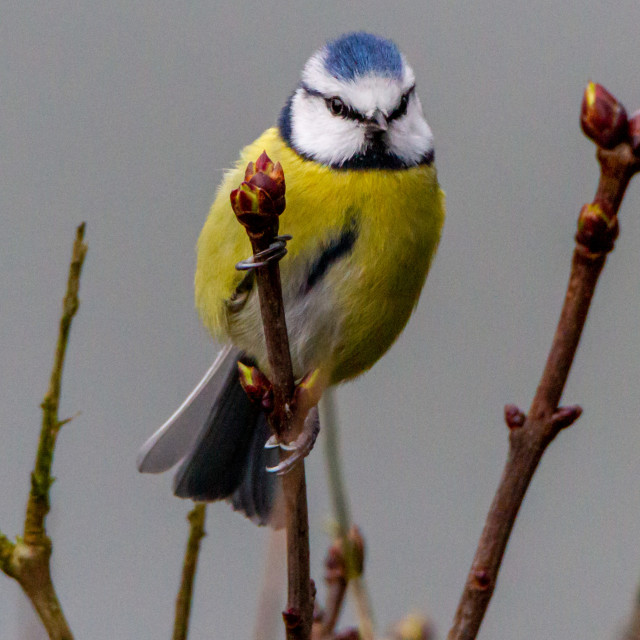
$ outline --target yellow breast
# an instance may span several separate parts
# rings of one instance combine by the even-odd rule
[[[399,170],[337,170],[301,158],[283,143],[276,128],[272,128],[243,150],[237,166],[226,174],[199,239],[195,283],[196,305],[205,324],[215,338],[224,342],[231,339],[246,351],[262,351],[254,336],[261,333],[256,304],[249,309],[240,323],[247,326],[237,331],[238,322],[230,322],[226,303],[243,277],[233,266],[252,252],[244,230],[237,222],[229,204],[229,193],[243,181],[245,165],[265,150],[272,160],[281,162],[285,173],[287,207],[281,218],[280,231],[294,236],[288,245],[289,253],[280,263],[294,364],[298,376],[313,368],[322,367],[332,383],[355,376],[372,365],[386,350],[404,327],[416,303],[439,239],[445,215],[443,192],[439,189],[435,170],[431,165]],[[332,265],[307,300],[298,299],[305,272],[331,240],[352,224],[356,230],[356,240],[351,250]],[[262,353],[254,353],[260,362]]]

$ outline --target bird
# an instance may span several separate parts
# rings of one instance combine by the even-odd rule
[[[246,165],[264,152],[283,167],[286,183],[286,208],[280,219],[280,233],[291,235],[286,256],[279,262],[294,378],[299,379],[314,371],[321,390],[363,374],[386,352],[404,328],[418,300],[441,235],[445,214],[445,196],[437,180],[432,132],[427,122],[416,89],[415,73],[393,40],[359,30],[326,42],[306,61],[299,81],[280,112],[277,122],[241,151],[237,164],[225,173],[197,243],[194,302],[202,320],[216,342],[224,346],[202,380],[184,402],[140,450],[136,464],[141,472],[159,473],[178,464],[173,486],[175,495],[197,501],[225,500],[259,525],[270,523],[279,484],[277,476],[268,470],[278,452],[264,446],[271,436],[264,411],[250,401],[239,383],[238,362],[256,366],[268,376],[269,370],[254,272],[237,271],[235,265],[252,252],[246,234],[232,212],[229,195],[244,179]]]

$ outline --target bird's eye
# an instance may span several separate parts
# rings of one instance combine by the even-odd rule
[[[341,99],[337,97],[331,97],[326,100],[327,107],[333,115],[338,116],[344,117],[348,114],[349,110],[345,103]]]
[[[409,101],[411,93],[414,89],[412,88],[402,96],[399,104],[393,112],[389,115],[388,120],[393,120],[401,117],[406,114]]]

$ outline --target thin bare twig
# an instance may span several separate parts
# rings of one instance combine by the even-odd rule
[[[189,620],[191,607],[193,587],[196,572],[201,540],[205,536],[206,504],[198,502],[186,517],[190,525],[189,535],[185,552],[181,582],[176,601],[173,640],[186,640],[188,633]]]
[[[346,557],[342,540],[338,539],[330,547],[325,560],[325,582],[327,589],[325,607],[314,623],[312,633],[312,640],[327,640],[333,637],[334,630],[340,615],[348,583],[348,573]]]
[[[66,293],[64,299],[54,360],[48,389],[42,403],[42,424],[38,449],[31,477],[31,488],[27,503],[23,537],[15,542],[0,534],[0,568],[8,575],[17,580],[37,611],[50,637],[54,640],[72,640],[72,634],[63,613],[52,582],[49,565],[52,549],[52,543],[46,532],[45,521],[50,508],[49,490],[53,482],[51,470],[55,445],[60,428],[70,420],[59,420],[58,413],[62,375],[71,324],[79,305],[78,295],[81,271],[87,249],[83,240],[85,227],[83,222],[77,229],[70,266]]]
[[[348,542],[348,535],[352,525],[345,485],[343,477],[337,423],[337,414],[334,401],[334,393],[333,389],[328,389],[323,396],[321,405],[322,417],[321,422],[323,426],[325,439],[325,454],[330,492],[337,524],[339,538],[345,541],[345,558],[349,587],[354,598],[360,635],[363,640],[373,640],[375,629],[371,605],[363,574],[355,570],[356,560],[351,546]],[[328,599],[334,596],[330,589]],[[342,598],[337,603],[342,606]],[[336,611],[336,621],[340,611]],[[331,610],[327,604],[326,610]]]
[[[628,133],[626,115],[620,116],[624,110],[615,99],[597,85],[590,84],[583,103],[582,124],[584,131],[599,144],[597,155],[601,168],[600,182],[593,203],[584,206],[580,214],[568,287],[559,321],[544,371],[527,417],[513,405],[505,406],[505,417],[509,430],[509,449],[507,461],[478,545],[448,640],[473,640],[476,636],[494,590],[502,558],[521,503],[537,466],[546,448],[560,431],[573,423],[581,415],[580,407],[557,408],[575,354],[598,278],[617,235],[617,213],[631,176],[640,170],[640,158],[633,154],[634,147]]]

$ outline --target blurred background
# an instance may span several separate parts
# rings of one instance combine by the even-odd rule
[[[239,149],[273,124],[307,57],[328,38],[361,28],[395,39],[413,66],[426,115],[435,135],[438,173],[447,195],[448,216],[441,246],[418,308],[398,343],[371,372],[338,391],[344,461],[354,517],[366,536],[369,553],[366,570],[379,629],[414,609],[431,615],[442,639],[448,630],[508,450],[502,405],[514,402],[527,409],[541,373],[564,294],[578,210],[593,197],[598,173],[593,147],[577,124],[582,91],[590,79],[601,82],[631,110],[640,107],[638,0],[515,1],[347,2],[154,1],[97,3],[84,0],[27,3],[4,0],[0,25],[0,354],[0,530],[11,537],[19,534],[40,425],[39,405],[47,386],[74,229],[86,219],[89,250],[81,285],[81,308],[73,327],[64,378],[61,417],[81,414],[62,429],[56,453],[49,530],[54,539],[53,579],[76,638],[169,638],[191,505],[170,495],[171,476],[140,476],[134,467],[137,448],[187,395],[217,352],[193,309],[194,246],[224,168],[234,163]],[[553,443],[542,461],[513,532],[494,598],[480,633],[481,638],[615,638],[627,617],[640,573],[640,429],[640,341],[640,179],[634,180],[622,207],[620,237],[603,273],[563,402],[583,404],[584,416]],[[192,613],[191,638],[252,638],[268,535],[221,503],[210,507]],[[322,568],[330,510],[323,464],[322,436],[308,463],[313,575],[323,597]],[[45,636],[16,583],[0,575],[0,634],[4,640],[39,640]]]

